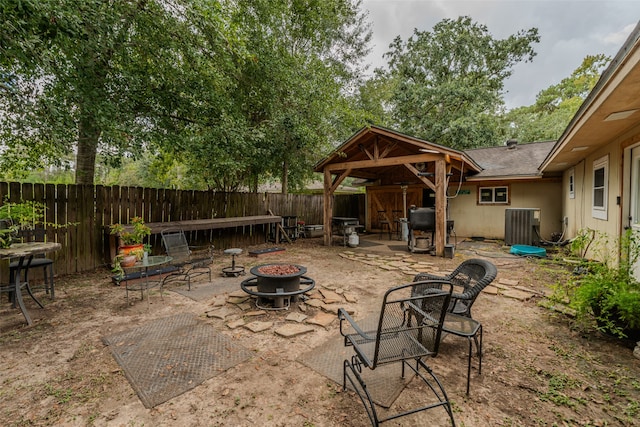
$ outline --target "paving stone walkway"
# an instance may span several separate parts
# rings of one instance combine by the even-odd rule
[[[352,314],[358,301],[357,295],[338,289],[329,289],[318,285],[314,290],[307,293],[305,298],[291,307],[297,307],[295,311],[286,312],[284,324],[260,320],[269,311],[256,308],[253,298],[240,289],[228,294],[215,296],[211,304],[212,309],[206,312],[207,316],[224,320],[227,327],[234,329],[242,327],[254,333],[262,333],[268,331],[287,338],[311,332],[316,328],[329,328],[337,319],[337,310],[342,307]],[[402,253],[378,254],[346,250],[340,253],[340,257],[386,270],[396,270],[412,278],[418,273],[425,272],[439,276],[447,276],[451,271],[442,270],[434,263],[417,259],[411,253]],[[484,289],[485,293],[524,301],[544,296],[541,292],[521,286],[517,280],[498,277],[492,284]],[[309,307],[316,308],[315,314],[306,314]]]

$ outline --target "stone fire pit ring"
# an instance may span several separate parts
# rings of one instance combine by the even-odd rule
[[[306,267],[289,263],[271,263],[251,267],[250,272],[253,276],[241,282],[241,287],[243,291],[258,298],[255,305],[259,308],[269,310],[288,309],[290,304],[291,299],[296,300],[298,296],[310,291],[315,287],[315,281],[304,275],[307,271]],[[266,270],[290,270],[295,267],[296,272],[271,274],[263,272]],[[273,308],[260,304],[265,299],[273,301]]]

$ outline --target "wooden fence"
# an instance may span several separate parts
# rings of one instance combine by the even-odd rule
[[[38,201],[46,206],[46,222],[66,226],[59,228],[51,226],[47,227],[47,240],[62,243],[62,250],[50,255],[54,258],[56,274],[61,275],[94,270],[98,267],[108,265],[108,225],[115,223],[128,223],[131,217],[140,216],[147,222],[167,222],[177,220],[206,219],[221,217],[239,217],[265,214],[270,211],[276,215],[296,216],[307,224],[322,224],[323,195],[286,195],[270,193],[226,193],[211,191],[176,190],[135,187],[39,184],[10,182],[6,183],[0,182],[0,205],[5,202]],[[199,232],[189,238],[209,241],[219,248],[265,243],[266,226],[248,226],[230,230],[215,230]],[[334,216],[359,217],[364,214],[364,195],[336,195],[334,199]],[[155,251],[161,250],[158,236],[152,236],[151,243]],[[6,262],[0,265],[0,274],[3,280],[8,279]]]

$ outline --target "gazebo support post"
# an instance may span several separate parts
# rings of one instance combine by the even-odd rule
[[[446,206],[447,202],[446,195],[446,159],[439,159],[435,161],[435,191],[436,195],[435,218],[436,223],[435,230],[435,244],[436,256],[443,257],[444,253],[446,234]]]
[[[331,173],[329,169],[325,167],[324,172],[324,187],[323,196],[324,194],[323,203],[323,226],[324,246],[331,246],[332,240],[332,229],[331,225],[332,223],[333,201],[333,193],[331,189],[332,185],[331,177]]]

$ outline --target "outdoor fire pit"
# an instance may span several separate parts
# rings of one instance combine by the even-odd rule
[[[263,309],[287,309],[292,301],[297,301],[298,296],[315,288],[315,281],[304,275],[308,269],[300,265],[281,263],[277,264],[265,264],[256,266],[250,269],[250,273],[254,276],[244,280],[241,284],[241,288],[250,295],[257,296],[256,306]],[[268,301],[272,304],[267,305]]]

